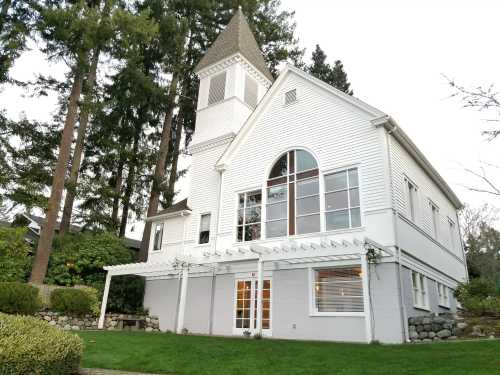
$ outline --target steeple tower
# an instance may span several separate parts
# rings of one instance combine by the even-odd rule
[[[272,83],[273,79],[248,23],[240,7],[236,12],[226,27],[208,50],[195,69],[200,79],[200,83],[197,108],[196,129],[193,140],[193,146],[221,138],[234,136],[238,131]]]

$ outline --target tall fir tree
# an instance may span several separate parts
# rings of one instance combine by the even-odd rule
[[[342,63],[340,60],[336,60],[333,67],[326,62],[327,56],[320,46],[316,44],[316,47],[312,54],[311,58],[312,62],[307,68],[308,72],[317,78],[331,85],[339,90],[344,92],[349,95],[353,95],[353,91],[350,87],[347,77],[347,73],[345,71]]]

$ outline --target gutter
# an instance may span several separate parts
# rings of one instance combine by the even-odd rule
[[[144,220],[147,222],[151,222],[156,221],[162,219],[166,219],[179,216],[189,215],[191,212],[191,210],[189,210],[185,209],[185,210],[178,211],[164,214],[153,216],[148,217]]]

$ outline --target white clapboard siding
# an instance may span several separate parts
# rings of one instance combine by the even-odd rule
[[[453,251],[457,256],[462,257],[462,252],[460,246],[460,240],[456,220],[456,210],[452,203],[426,173],[416,162],[401,145],[398,141],[391,137],[391,159],[393,171],[393,175],[394,183],[393,184],[396,209],[407,218],[408,206],[408,200],[404,184],[405,175],[409,178],[417,185],[418,189],[417,197],[418,201],[416,224],[432,237],[433,235],[433,229],[431,209],[429,205],[429,199],[437,205],[439,209],[438,232],[438,241],[444,246]],[[451,242],[449,233],[448,222],[448,217],[452,219],[455,223],[455,245],[454,249],[450,249]]]
[[[189,242],[198,242],[198,230],[201,214],[207,213],[211,214],[210,232],[211,238],[215,233],[216,216],[218,204],[219,184],[219,172],[215,170],[214,166],[222,153],[228,144],[224,144],[203,151],[197,152],[192,156],[192,163],[190,168],[191,178],[190,194],[188,200],[188,205],[192,210],[190,224],[186,230],[186,240]]]
[[[369,116],[292,72],[284,81],[261,116],[257,120],[256,126],[240,146],[224,176],[224,184],[222,212],[220,229],[222,233],[233,232],[235,223],[235,208],[237,192],[262,186],[265,181],[267,172],[275,161],[285,150],[296,147],[309,149],[317,158],[320,168],[323,172],[358,164],[360,169],[362,209],[366,211],[387,208],[389,204],[389,192],[385,189],[383,147],[380,134],[383,130],[375,128],[369,121]],[[297,100],[293,104],[285,105],[284,98],[285,92],[296,88]]]

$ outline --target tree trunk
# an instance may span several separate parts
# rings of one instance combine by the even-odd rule
[[[87,95],[90,100],[85,100],[86,102],[80,114],[80,120],[71,168],[69,178],[66,184],[67,186],[62,218],[61,220],[60,233],[64,234],[69,231],[74,201],[76,194],[76,188],[81,162],[83,157],[86,129],[88,125],[90,108],[88,107],[91,103],[96,79],[97,68],[100,54],[100,48],[95,48],[88,77],[86,84]]]
[[[115,179],[115,184],[113,202],[111,219],[113,230],[116,234],[116,230],[118,227],[118,216],[120,197],[121,190],[123,179],[123,173],[124,161],[122,157],[121,157],[118,164]]]
[[[119,237],[121,238],[125,237],[126,227],[128,219],[128,214],[130,203],[130,201],[133,191],[137,161],[137,156],[139,144],[141,129],[141,125],[136,125],[133,144],[132,156],[131,161],[129,165],[129,169],[126,182],[126,187],[124,195],[122,202],[122,214],[120,226],[119,231]]]
[[[167,98],[167,110],[165,115],[159,150],[158,157],[155,169],[147,213],[147,217],[154,216],[158,210],[159,200],[161,189],[165,175],[166,158],[168,153],[175,101],[177,92],[178,78],[178,73],[174,73]],[[139,261],[143,262],[147,260],[151,230],[151,222],[146,221],[142,238],[139,254]]]
[[[59,149],[59,153],[53,177],[51,193],[45,213],[45,217],[40,236],[30,278],[30,282],[37,284],[43,284],[47,269],[52,244],[54,235],[55,226],[60,206],[69,159],[74,128],[76,122],[78,107],[78,102],[82,88],[82,71],[80,67],[75,75],[69,99],[68,108]]]
[[[172,205],[175,192],[175,183],[177,180],[177,171],[179,155],[182,133],[183,122],[182,119],[182,114],[180,111],[178,115],[178,120],[176,126],[174,149],[172,157],[172,161],[170,173],[168,186],[167,201],[168,206]]]
[[[3,31],[4,25],[6,21],[8,15],[8,11],[11,5],[12,0],[4,0],[4,1],[1,7],[0,14],[0,33]]]

